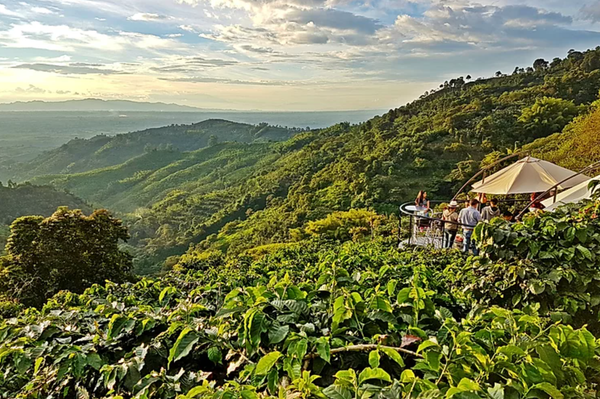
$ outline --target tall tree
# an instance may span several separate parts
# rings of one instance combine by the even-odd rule
[[[29,216],[17,219],[11,226],[11,232],[6,249],[7,255],[0,260],[0,289],[5,296],[18,300],[28,306],[40,306],[51,296],[62,290],[68,290],[78,293],[95,283],[103,283],[107,280],[122,282],[129,277],[132,266],[132,256],[118,248],[120,241],[126,241],[129,237],[127,229],[119,219],[114,218],[105,210],[98,210],[86,217],[80,210],[71,210],[62,206],[51,217]]]
[[[536,59],[533,64],[533,68],[536,72],[539,71],[547,69],[549,65],[549,62],[544,59],[540,58],[538,59]]]

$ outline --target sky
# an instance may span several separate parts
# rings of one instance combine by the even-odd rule
[[[517,66],[530,66],[536,58],[564,57],[569,49],[585,50],[600,45],[600,0],[362,0],[0,0],[0,102],[94,98],[175,103],[213,109],[317,111],[396,108],[451,78],[470,75],[474,78],[491,76],[498,70],[509,73]]]

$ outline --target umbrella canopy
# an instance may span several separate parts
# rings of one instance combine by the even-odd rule
[[[573,187],[558,194],[556,198],[556,202],[554,202],[554,197],[549,198],[542,202],[545,208],[544,209],[549,211],[553,210],[562,205],[570,203],[576,203],[584,199],[589,199],[593,195],[592,191],[588,189],[589,183],[593,180],[600,180],[600,175],[590,179],[589,179]]]
[[[576,172],[563,168],[552,163],[531,157],[526,157],[473,185],[472,192],[501,195],[544,192],[550,189],[558,183],[576,174]],[[564,189],[572,187],[589,179],[589,177],[582,175],[578,175],[558,186],[558,189]]]

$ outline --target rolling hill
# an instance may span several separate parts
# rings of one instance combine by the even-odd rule
[[[28,162],[15,165],[6,172],[12,176],[12,180],[23,181],[40,175],[78,173],[121,164],[142,155],[156,150],[181,151],[191,151],[206,147],[220,142],[240,142],[244,143],[276,141],[286,140],[295,134],[298,130],[270,126],[266,124],[252,125],[213,119],[190,125],[174,125],[114,136],[99,135],[90,139],[75,139],[54,150],[47,152]]]

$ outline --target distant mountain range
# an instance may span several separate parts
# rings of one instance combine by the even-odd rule
[[[49,112],[68,111],[87,111],[91,112],[95,111],[140,112],[196,112],[207,111],[207,109],[193,107],[175,104],[140,102],[124,100],[106,100],[89,98],[89,99],[60,101],[54,102],[41,101],[17,102],[0,104],[0,111],[45,111]]]

